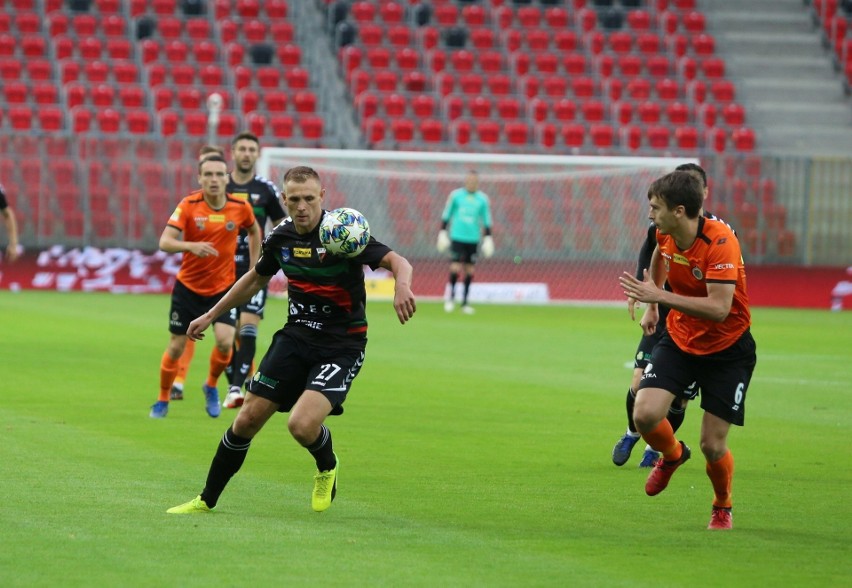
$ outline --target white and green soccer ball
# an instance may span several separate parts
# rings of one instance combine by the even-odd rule
[[[350,208],[337,208],[326,213],[320,224],[319,231],[319,237],[322,244],[330,254],[345,257],[355,257],[365,249],[370,239],[370,231],[367,219],[357,210]]]

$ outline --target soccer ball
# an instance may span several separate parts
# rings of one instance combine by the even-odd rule
[[[339,208],[327,212],[320,223],[319,232],[320,241],[330,254],[346,257],[355,257],[365,249],[370,239],[370,230],[366,218],[358,211],[351,208]]]

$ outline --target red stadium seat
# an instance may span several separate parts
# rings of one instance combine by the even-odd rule
[[[741,126],[745,124],[745,109],[742,105],[734,103],[727,103],[722,109],[722,116],[726,125],[734,127],[737,126]]]
[[[42,131],[52,132],[62,130],[64,126],[64,110],[60,107],[52,105],[40,105],[37,112],[37,117],[39,121],[39,126]]]
[[[412,120],[403,118],[396,118],[390,121],[391,133],[395,142],[400,143],[408,143],[414,140],[415,128],[414,122]]]
[[[489,98],[482,96],[477,96],[468,101],[468,111],[470,116],[474,118],[478,118],[482,119],[491,117],[493,104]]]
[[[738,151],[753,151],[755,147],[756,137],[753,129],[745,127],[740,127],[731,132],[731,137],[734,147]]]
[[[133,58],[134,50],[130,40],[125,38],[107,38],[105,47],[107,55],[112,59],[117,60],[128,60]]]
[[[577,108],[576,103],[572,100],[567,98],[563,98],[553,103],[552,107],[553,117],[559,121],[575,121],[577,114]]]
[[[619,124],[623,125],[627,125],[632,122],[634,113],[633,110],[633,104],[628,101],[616,101],[613,105],[613,120]]]
[[[277,138],[287,139],[293,137],[294,127],[293,119],[290,115],[282,114],[278,114],[269,116],[269,127],[273,136]]]
[[[583,102],[581,106],[583,117],[586,122],[602,122],[605,118],[605,107],[603,102],[598,100],[591,99]]]
[[[507,143],[511,145],[526,145],[529,143],[530,135],[530,130],[527,124],[522,122],[507,122],[504,128]]]
[[[248,112],[245,116],[246,125],[247,129],[258,137],[262,137],[266,134],[267,118],[263,113],[255,112]]]
[[[667,149],[669,146],[671,138],[671,134],[668,127],[660,125],[651,125],[646,130],[647,144],[654,149]]]
[[[689,106],[681,102],[670,102],[665,107],[666,117],[671,125],[684,125],[690,120],[690,111]]]
[[[362,130],[366,138],[367,142],[374,145],[382,142],[385,138],[387,130],[385,120],[377,117],[365,119],[362,125]]]
[[[679,126],[675,128],[675,138],[678,149],[687,150],[697,149],[699,146],[699,132],[695,127],[689,126]]]
[[[735,87],[733,83],[727,80],[715,80],[710,85],[710,91],[715,101],[720,102],[732,102],[735,98]]]
[[[33,100],[37,104],[55,104],[59,102],[58,97],[58,91],[56,85],[51,82],[42,82],[33,84],[32,89]]]
[[[126,111],[125,116],[128,131],[133,134],[146,134],[152,131],[152,122],[150,113],[146,110],[138,109],[134,109]]]
[[[659,103],[651,101],[646,101],[639,104],[637,108],[637,113],[641,122],[647,124],[659,123],[661,116],[661,107]]]
[[[627,125],[620,130],[621,139],[620,140],[622,145],[631,151],[637,151],[642,147],[643,141],[643,135],[642,130],[640,127],[633,125]]]
[[[406,115],[407,107],[407,102],[405,97],[397,93],[386,94],[382,99],[382,107],[386,116],[393,118],[403,117]]]
[[[412,111],[415,116],[422,119],[433,117],[437,111],[437,107],[435,99],[431,94],[421,94],[412,98],[411,105]]]
[[[107,108],[105,109],[97,109],[95,116],[98,128],[103,133],[116,133],[120,131],[121,123],[121,117],[118,111],[111,108]]]
[[[283,112],[287,111],[289,98],[287,92],[280,90],[270,90],[263,92],[265,106],[268,111],[273,112]]]
[[[553,123],[541,122],[536,122],[534,129],[534,135],[536,144],[546,148],[552,148],[556,145],[557,137],[557,127]]]
[[[442,143],[444,140],[444,128],[443,124],[440,120],[432,118],[421,119],[419,126],[420,138],[426,143]]]
[[[498,100],[496,104],[496,107],[499,117],[505,120],[518,119],[522,117],[522,109],[520,101],[518,99],[510,97],[505,97]]]
[[[608,149],[613,147],[615,134],[613,127],[606,124],[596,124],[589,127],[589,134],[592,140],[592,144],[600,149]]]
[[[487,145],[495,145],[499,143],[500,139],[500,125],[494,121],[486,120],[479,121],[474,124],[474,130],[479,143]]]
[[[318,140],[322,139],[324,128],[324,122],[321,117],[314,115],[308,115],[302,117],[299,121],[299,125],[302,137],[307,139]]]
[[[99,84],[92,87],[90,92],[91,102],[94,106],[101,107],[112,107],[115,100],[115,88],[109,84]]]
[[[582,124],[574,123],[563,124],[560,130],[560,135],[565,146],[572,148],[578,148],[583,146],[585,142],[585,128]]]

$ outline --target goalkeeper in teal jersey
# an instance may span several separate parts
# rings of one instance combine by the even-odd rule
[[[470,170],[466,176],[464,187],[454,190],[448,197],[442,216],[442,225],[438,237],[437,247],[439,252],[451,251],[451,260],[448,291],[445,303],[445,310],[450,313],[455,309],[454,293],[460,272],[464,269],[462,311],[467,314],[473,314],[474,310],[468,303],[469,290],[473,278],[475,259],[480,243],[483,256],[487,258],[494,253],[494,243],[491,235],[492,221],[489,197],[478,189],[479,183],[478,171]]]

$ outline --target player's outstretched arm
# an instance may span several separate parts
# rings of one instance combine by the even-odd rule
[[[380,266],[392,272],[395,280],[394,297],[393,305],[401,324],[405,324],[408,320],[412,318],[416,310],[416,304],[414,296],[411,290],[413,271],[411,264],[403,257],[395,252],[391,251],[381,261]]]
[[[187,336],[192,340],[199,340],[204,338],[203,332],[212,323],[215,318],[248,301],[271,280],[271,276],[261,276],[252,268],[241,277],[228,291],[217,304],[206,313],[191,322],[187,331]]]

